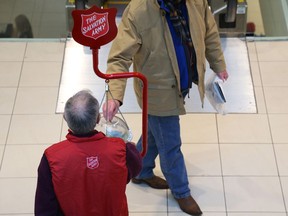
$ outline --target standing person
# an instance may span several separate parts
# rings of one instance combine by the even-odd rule
[[[143,167],[140,174],[131,181],[136,184],[145,183],[154,188],[161,189],[169,188],[178,203],[181,210],[191,215],[201,215],[202,211],[191,195],[184,159],[180,148],[181,144],[179,116],[185,114],[184,101],[185,97],[194,83],[198,85],[198,90],[203,104],[205,94],[204,90],[205,68],[207,59],[213,71],[223,80],[227,79],[228,75],[216,23],[206,0],[132,0],[127,6],[123,13],[117,36],[113,42],[108,58],[107,73],[119,73],[129,71],[129,67],[133,62],[133,70],[144,74],[148,81],[148,148],[147,153],[143,160]],[[123,100],[127,79],[118,79],[109,81],[109,87],[113,96],[105,103],[103,112],[106,120],[111,120],[116,113]],[[134,88],[138,103],[142,108],[142,81],[134,78]],[[155,159],[159,153],[160,165],[166,180],[154,175]],[[142,141],[141,137],[136,148],[141,151]]]
[[[99,105],[97,100],[89,91],[83,90],[74,95],[66,102],[64,113],[64,117],[69,127],[69,132],[66,137],[67,139],[51,146],[46,149],[40,163],[38,170],[38,178],[35,201],[35,216],[59,215],[76,216],[128,216],[128,207],[125,192],[127,183],[140,172],[142,163],[141,157],[134,144],[130,143],[126,143],[120,138],[108,138],[101,132],[94,130],[96,124],[99,120]]]

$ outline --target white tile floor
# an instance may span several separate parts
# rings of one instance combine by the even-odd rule
[[[258,110],[258,114],[230,114],[223,116],[211,113],[194,113],[181,117],[182,127],[183,152],[185,156],[192,194],[199,203],[204,212],[204,216],[287,216],[288,194],[288,57],[288,41],[259,41],[248,43],[250,63]],[[48,146],[64,138],[67,128],[61,114],[55,114],[59,87],[64,49],[64,42],[59,41],[49,42],[2,42],[0,44],[0,161],[1,165],[0,176],[0,215],[6,215],[29,216],[33,215],[33,208],[37,167],[44,149]],[[158,191],[145,186],[136,186],[129,183],[127,191],[130,216],[179,216],[183,215],[173,199],[169,190]],[[134,132],[135,142],[141,131],[141,114],[125,114],[125,118]],[[162,175],[158,165],[156,174]]]

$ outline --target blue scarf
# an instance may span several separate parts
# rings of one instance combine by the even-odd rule
[[[196,55],[192,40],[190,33],[189,26],[187,23],[186,19],[182,12],[181,5],[185,4],[185,0],[163,0],[164,4],[168,8],[169,12],[170,19],[174,29],[177,35],[181,38],[181,42],[183,45],[186,57],[187,65],[189,71],[188,74],[188,80],[189,88],[193,87],[192,86],[192,82],[193,82],[198,85],[198,76],[196,66]]]

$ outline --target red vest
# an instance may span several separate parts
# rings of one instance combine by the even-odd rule
[[[121,138],[109,138],[100,132],[90,137],[76,137],[69,133],[66,137],[68,139],[48,148],[45,152],[51,170],[54,189],[62,210],[66,216],[128,216],[128,210],[127,201],[125,193],[128,173],[126,165],[126,144]]]

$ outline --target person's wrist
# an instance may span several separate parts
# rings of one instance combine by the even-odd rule
[[[118,107],[120,107],[122,103],[120,103],[122,102],[116,99],[114,101]]]

